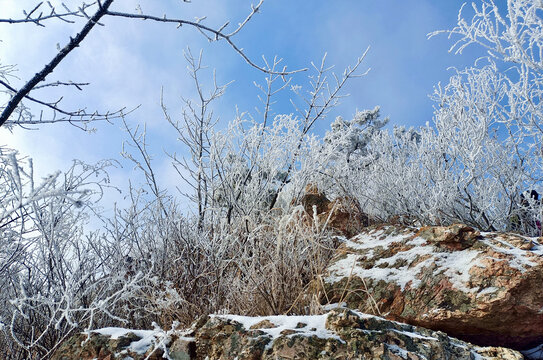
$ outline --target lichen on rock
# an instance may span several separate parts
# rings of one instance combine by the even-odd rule
[[[197,328],[193,328],[194,339],[181,345],[173,341],[164,353],[160,352],[154,353],[150,348],[146,354],[128,353],[125,349],[139,337],[128,337],[120,342],[98,333],[94,333],[85,345],[81,345],[80,336],[75,336],[56,352],[53,360],[97,359],[101,360],[118,358],[140,360],[152,353],[151,359],[167,358],[174,360],[222,360],[231,359],[246,360],[313,359],[343,360],[352,359],[407,359],[434,360],[443,359],[518,360],[523,359],[521,354],[512,350],[501,348],[482,348],[450,337],[443,333],[391,321],[378,317],[364,314],[344,308],[337,308],[326,314],[309,316],[288,316],[248,317],[227,315],[209,316],[205,322],[200,322]]]

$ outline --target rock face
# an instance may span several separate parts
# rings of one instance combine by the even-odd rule
[[[448,227],[409,228],[397,226],[382,226],[369,228],[359,235],[344,242],[328,269],[325,288],[330,302],[346,302],[348,306],[367,313],[382,314],[386,318],[445,332],[450,335],[480,345],[496,345],[526,350],[543,342],[543,247],[535,239],[500,233],[480,233],[465,225],[455,225]]]
[[[144,336],[139,336],[134,333],[129,331],[120,336],[112,336],[108,334],[92,333],[89,338],[84,334],[79,334],[72,337],[59,348],[51,358],[55,360],[66,360],[79,359],[83,360],[102,359],[107,360],[114,359],[118,356],[124,356],[123,358],[143,359],[148,357],[151,360],[155,360],[162,359],[163,351],[159,349],[150,349],[150,346],[143,350],[131,346],[142,340]]]
[[[501,348],[482,348],[448,337],[446,334],[395,322],[345,309],[336,309],[325,315],[290,317],[267,317],[268,321],[272,323],[273,327],[266,326],[260,329],[255,328],[254,323],[263,321],[259,318],[237,317],[216,317],[207,322],[196,334],[197,346],[199,350],[198,359],[237,359],[241,360],[274,359],[423,359],[523,359],[521,354],[512,350]]]
[[[356,235],[365,227],[369,225],[370,220],[367,215],[361,212],[354,199],[346,198],[338,198],[332,201],[328,199],[324,193],[320,192],[316,186],[308,185],[305,190],[305,194],[301,197],[300,202],[304,209],[309,222],[313,221],[314,210],[316,212],[320,227],[325,225],[329,228],[344,236],[349,237]]]
[[[513,350],[502,348],[483,348],[449,337],[443,333],[399,323],[345,309],[335,309],[327,314],[312,316],[274,316],[263,318],[232,316],[212,316],[194,328],[194,340],[184,345],[195,346],[196,352],[182,350],[178,355],[171,350],[177,345],[175,341],[166,350],[166,357],[174,360],[205,359],[214,360],[225,359],[251,360],[268,359],[336,359],[382,359],[393,360],[397,359],[428,360],[448,359],[452,360],[471,359],[499,359],[504,360],[523,359],[521,354]],[[144,359],[144,355],[123,352],[121,345],[104,345],[104,335],[95,335],[96,341],[92,344],[102,343],[101,348],[116,349],[117,353],[108,353],[94,350],[91,356],[96,359],[131,358],[135,360]],[[72,357],[55,355],[54,359],[91,359],[91,357],[78,357],[83,353],[72,347],[62,346],[75,351]],[[130,342],[123,340],[123,346],[131,348]],[[75,344],[80,340],[75,337],[69,342]],[[60,349],[58,353],[68,354]]]

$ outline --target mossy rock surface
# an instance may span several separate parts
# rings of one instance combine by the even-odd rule
[[[501,348],[483,348],[449,337],[444,333],[400,323],[342,308],[337,308],[326,314],[313,316],[269,317],[254,318],[227,315],[207,317],[206,321],[200,321],[192,327],[193,337],[187,338],[176,336],[171,337],[166,355],[173,360],[224,360],[228,359],[249,360],[325,359],[330,360],[369,359],[389,360],[393,359],[458,360],[470,359],[491,360],[523,360],[522,354],[512,350]],[[84,343],[80,342],[86,336],[78,334],[70,339],[58,350],[53,359],[57,360],[94,359],[101,360],[124,359],[141,360],[147,358],[153,360],[163,359],[163,353],[150,347],[144,355],[126,351],[139,337],[129,333],[117,339],[112,339],[107,336],[95,333]]]

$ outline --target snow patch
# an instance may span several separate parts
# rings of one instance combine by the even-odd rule
[[[141,338],[148,337],[153,335],[157,332],[153,330],[137,330],[129,329],[114,327],[107,327],[102,329],[92,330],[91,333],[97,333],[102,335],[109,336],[113,340],[114,340],[127,335],[127,334],[132,333]]]
[[[415,247],[405,251],[399,252],[392,256],[388,258],[382,258],[376,261],[377,266],[385,264],[390,265],[394,265],[396,262],[404,260],[409,264],[413,263],[418,257],[426,255],[430,255],[433,253],[431,247]]]
[[[427,240],[421,237],[415,237],[415,238],[406,242],[406,245],[421,246],[425,245],[427,244]]]
[[[474,266],[482,266],[480,259],[475,259],[481,252],[470,250],[466,250],[462,251],[458,251],[450,253],[437,253],[435,263],[440,269],[434,273],[440,273],[443,268],[446,269],[444,273],[454,287],[464,292],[474,292],[478,290],[474,288],[470,289],[464,285],[469,282],[470,278],[469,270]]]
[[[378,247],[388,247],[391,243],[401,242],[413,235],[411,234],[404,234],[387,236],[383,240],[378,237],[385,233],[382,229],[377,231],[372,231],[368,233],[360,234],[354,237],[350,240],[345,241],[345,243],[349,248],[357,250],[361,250],[373,248]]]
[[[439,341],[439,339],[434,337],[426,336],[414,332],[395,330],[397,329],[392,329],[392,331],[409,337],[414,338],[425,340],[435,341]]]
[[[363,254],[352,253],[332,264],[329,268],[329,274],[325,281],[329,283],[334,283],[351,276],[378,281],[394,282],[399,285],[402,291],[409,284],[413,287],[417,287],[421,284],[420,276],[425,267],[435,266],[434,275],[444,275],[451,283],[453,287],[463,292],[476,293],[480,296],[490,294],[500,290],[493,287],[482,289],[468,285],[470,280],[470,271],[474,266],[484,267],[481,250],[466,249],[452,252],[445,251],[440,252],[434,247],[428,244],[426,240],[420,237],[413,237],[415,232],[381,238],[386,231],[380,230],[358,235],[345,242],[346,246],[354,250],[364,250]],[[498,236],[494,233],[482,233],[483,237],[480,241],[495,251],[508,256],[504,259],[491,258],[496,261],[506,261],[511,267],[523,272],[529,268],[537,265],[534,256],[543,256],[543,246],[534,239],[530,238],[525,239],[532,242],[533,246],[530,250],[522,250],[507,242],[505,238]],[[379,248],[387,248],[394,243],[405,241],[405,245],[415,246],[408,250],[399,252],[387,258],[382,257],[374,261],[373,268],[365,269],[358,265],[357,261],[373,259]]]
[[[333,303],[325,305],[322,305],[321,308],[325,311],[329,311],[335,309],[341,308],[345,308],[347,307],[347,303],[346,302],[342,302],[340,303]]]
[[[314,336],[324,339],[335,339],[344,342],[339,336],[326,329],[325,325],[328,314],[323,315],[299,316],[289,316],[285,315],[258,317],[253,317],[234,315],[211,315],[209,316],[235,321],[241,323],[245,329],[249,329],[255,325],[265,320],[271,322],[276,327],[270,328],[261,328],[257,329],[270,336],[272,340],[267,346],[271,347],[274,340],[280,336],[282,331],[287,330],[292,330],[296,332],[287,337],[300,336],[305,336],[309,337]],[[301,323],[305,326],[298,327]]]
[[[543,255],[543,249],[539,246],[535,246],[530,250],[523,250],[518,248],[507,242],[500,237],[496,237],[494,238],[485,238],[481,241],[495,251],[503,254],[508,255],[512,258],[507,261],[511,267],[523,272],[527,271],[527,267],[532,267],[538,265],[529,259],[529,255],[532,254],[539,255],[539,256]],[[498,246],[496,242],[502,245],[503,246]]]
[[[92,330],[91,333],[96,333],[107,336],[114,340],[127,335],[131,333],[135,334],[140,339],[133,342],[126,348],[134,353],[141,354],[145,354],[148,350],[155,342],[158,332],[154,330],[137,330],[114,327],[108,327],[102,329]]]
[[[475,259],[480,253],[476,251],[470,250],[459,251],[450,253],[446,252],[437,252],[430,246],[422,246],[412,248],[406,251],[399,252],[388,258],[382,258],[376,261],[375,267],[369,269],[365,269],[356,265],[357,261],[364,255],[353,254],[349,254],[343,259],[336,261],[333,265],[329,267],[329,276],[324,280],[329,283],[335,283],[346,277],[355,276],[362,278],[372,279],[378,281],[382,280],[388,282],[392,281],[399,285],[403,292],[406,285],[410,283],[412,287],[418,287],[422,281],[418,277],[425,267],[435,264],[438,266],[434,273],[436,274],[445,274],[454,287],[462,291],[469,292],[473,292],[477,289],[469,289],[466,285],[469,281],[470,276],[468,271],[474,266],[482,266],[479,259]],[[414,266],[411,265],[423,256],[427,256],[427,259],[421,261]],[[398,267],[391,267],[399,261],[403,261],[405,265]],[[380,244],[374,244],[374,246],[380,246]],[[378,267],[383,264],[386,267]]]
[[[396,345],[386,344],[385,344],[389,351],[396,355],[400,356],[403,359],[410,359],[410,355],[409,357],[410,352]]]
[[[500,289],[496,287],[488,287],[483,289],[478,292],[477,297],[485,295],[494,293],[498,291]]]
[[[364,319],[368,319],[375,318],[384,321],[389,321],[391,320],[385,320],[387,319],[378,316],[364,313],[351,309],[350,311],[356,314],[359,318]],[[402,324],[392,321],[390,322],[393,322],[398,324]]]
[[[418,264],[412,269],[408,269],[408,266],[404,266],[399,268],[381,268],[377,267],[366,269],[356,266],[356,262],[360,259],[360,255],[354,254],[348,254],[345,258],[337,261],[331,266],[329,267],[330,275],[324,280],[328,283],[334,283],[352,275],[364,279],[364,278],[371,279],[378,281],[382,280],[387,282],[392,281],[396,282],[401,287],[402,291],[406,285],[411,282],[411,286],[417,286],[420,284],[420,280],[415,277],[425,265],[427,265],[428,260],[425,261]]]

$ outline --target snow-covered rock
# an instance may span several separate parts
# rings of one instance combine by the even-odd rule
[[[481,233],[463,225],[415,228],[388,225],[371,227],[349,240],[345,239],[328,269],[325,288],[328,301],[337,302],[346,302],[348,306],[367,313],[380,314],[386,318],[445,332],[450,335],[480,345],[504,346],[525,350],[543,342],[543,246],[535,239],[507,233]]]
[[[411,359],[416,360],[459,359],[523,359],[521,354],[513,350],[501,348],[483,348],[449,337],[444,333],[386,320],[382,318],[360,313],[343,308],[337,308],[324,315],[310,316],[284,316],[262,317],[217,316],[210,319],[196,334],[199,359],[287,359]]]
[[[225,360],[230,359],[247,360],[308,359],[363,359],[462,360],[467,359],[490,360],[519,360],[523,358],[521,354],[513,350],[502,348],[479,347],[450,337],[443,333],[391,321],[342,308],[336,308],[326,314],[310,316],[284,316],[250,317],[227,315],[219,315],[202,318],[193,325],[192,330],[194,338],[172,337],[163,351],[154,352],[152,338],[157,336],[156,332],[113,329],[103,329],[92,333],[91,339],[82,345],[80,339],[86,335],[76,336],[61,347],[52,360],[131,359],[157,359],[162,358],[176,360]]]
[[[162,359],[181,360],[190,360],[194,358],[195,353],[194,338],[183,336],[183,332],[171,331],[167,332],[160,330],[137,330],[109,327],[75,335],[65,342],[56,350],[51,359],[56,360],[111,360],[115,359],[132,360],[158,360]]]

